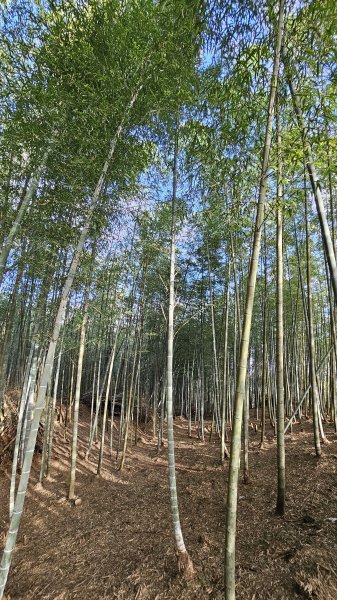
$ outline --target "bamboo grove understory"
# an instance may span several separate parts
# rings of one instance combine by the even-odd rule
[[[167,438],[171,513],[179,571],[188,581],[196,574],[185,544],[179,514],[179,491],[175,478],[174,419],[180,416],[187,420],[188,434],[206,443],[211,439],[219,440],[219,463],[229,466],[224,531],[224,598],[235,599],[235,549],[240,458],[243,481],[250,482],[249,441],[252,418],[259,420],[260,445],[263,449],[268,422],[277,438],[277,515],[287,513],[287,437],[299,420],[312,420],[312,438],[317,460],[324,452],[327,425],[337,432],[336,329],[337,274],[336,255],[337,109],[337,8],[334,0],[271,1],[217,0],[45,0],[15,0],[1,3],[1,56],[0,318],[0,435],[11,417],[16,419],[16,437],[10,441],[12,452],[9,521],[0,568],[0,598],[3,597],[22,516],[37,438],[41,437],[40,482],[52,474],[55,422],[63,427],[65,444],[70,450],[68,499],[75,500],[79,413],[84,403],[91,415],[86,460],[90,458],[94,445],[99,448],[97,475],[102,473],[104,457],[109,457],[112,468],[124,469],[143,430],[151,434],[158,453]]]

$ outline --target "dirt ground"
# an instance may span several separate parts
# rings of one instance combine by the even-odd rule
[[[178,577],[169,509],[167,453],[166,445],[157,456],[156,443],[151,436],[143,433],[140,443],[129,451],[124,470],[118,472],[115,458],[105,457],[103,476],[97,478],[96,471],[98,452],[95,447],[89,462],[84,460],[88,434],[88,409],[83,405],[81,412],[78,473],[76,491],[82,502],[76,506],[66,500],[69,465],[70,433],[64,442],[62,427],[57,424],[52,476],[42,487],[37,483],[38,463],[36,459],[26,502],[25,511],[6,591],[11,600],[98,600],[103,599],[134,600],[200,600],[224,598],[223,583],[223,553],[226,486],[229,465],[219,465],[219,440],[200,442],[194,431],[192,439],[188,438],[186,421],[176,418],[175,423],[177,478],[181,522],[186,545],[194,563],[196,574],[193,582],[185,583]],[[259,432],[250,431],[250,484],[240,483],[237,538],[237,600],[292,600],[298,598],[337,600],[337,439],[330,424],[325,426],[327,436],[331,443],[323,447],[323,457],[319,460],[315,457],[310,422],[295,426],[286,440],[287,497],[285,518],[275,517],[276,489],[276,442],[270,428],[264,450],[259,449]],[[1,551],[8,525],[9,463],[0,469],[0,511]]]

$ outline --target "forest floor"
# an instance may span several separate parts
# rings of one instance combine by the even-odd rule
[[[194,581],[186,583],[178,577],[169,507],[167,453],[166,443],[159,454],[149,430],[128,453],[124,471],[118,471],[115,459],[105,458],[103,475],[98,478],[96,472],[98,452],[96,447],[87,463],[84,458],[87,445],[89,413],[86,406],[81,406],[78,473],[76,491],[82,502],[75,505],[66,499],[69,464],[70,433],[65,442],[62,427],[57,424],[52,475],[43,487],[38,483],[39,457],[35,459],[24,515],[7,587],[7,598],[14,600],[98,600],[102,599],[135,600],[215,600],[224,598],[223,583],[223,552],[226,487],[228,463],[223,467],[219,464],[219,439],[201,442],[194,431],[191,440],[187,433],[187,421],[175,418],[177,477],[181,522],[187,548],[193,560],[196,572]],[[324,446],[321,459],[315,458],[310,421],[296,425],[286,439],[287,498],[285,518],[275,516],[276,490],[276,446],[272,428],[267,430],[267,438],[263,451],[259,447],[260,432],[250,431],[250,484],[240,483],[238,506],[237,551],[237,600],[274,600],[303,598],[325,600],[337,600],[337,439],[330,424],[324,425],[331,444]],[[9,463],[0,467],[0,552],[8,525]]]

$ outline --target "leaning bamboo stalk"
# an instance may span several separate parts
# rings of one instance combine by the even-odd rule
[[[13,512],[0,565],[0,599],[2,598],[7,580],[17,536],[23,511],[25,497],[29,479],[39,423],[44,406],[47,388],[50,381],[56,347],[62,324],[64,320],[67,306],[68,298],[79,263],[83,247],[88,235],[94,211],[97,205],[107,172],[114,154],[116,146],[124,127],[125,119],[139,94],[140,87],[133,96],[114,137],[111,142],[107,157],[93,195],[93,199],[86,218],[65,282],[55,320],[52,334],[43,368],[35,407],[34,416],[30,432]]]
[[[26,372],[24,384],[21,394],[17,428],[15,445],[12,466],[12,472],[10,488],[10,508],[9,513],[11,518],[14,509],[16,476],[20,442],[22,443],[22,438],[24,419],[24,413],[26,412],[31,379],[31,372],[34,349],[34,342],[32,342],[30,352],[26,366]]]
[[[43,170],[45,167],[49,151],[50,150],[45,151],[41,162],[33,176],[18,210],[18,211],[7,237],[3,244],[0,254],[0,284],[1,284],[4,274],[7,262],[8,256],[12,247],[13,241],[16,235],[20,225],[29,207],[38,187]]]
[[[258,265],[260,251],[262,227],[264,216],[265,199],[267,190],[267,183],[269,159],[272,136],[272,128],[280,59],[281,47],[283,36],[284,12],[284,0],[280,0],[273,66],[273,70],[270,87],[268,113],[265,136],[259,192],[259,198],[257,210],[252,253],[250,267],[240,348],[237,382],[236,386],[230,461],[228,484],[226,519],[225,564],[225,600],[235,600],[235,552],[236,530],[237,502],[238,483],[241,447],[241,432],[243,405],[245,398],[245,388],[252,316]]]
[[[306,167],[308,172],[318,214],[323,243],[327,258],[334,295],[337,304],[337,266],[333,242],[331,236],[319,180],[314,161],[311,148],[306,132],[304,120],[297,92],[288,71],[288,83],[293,103],[294,110],[301,133],[303,142],[303,147],[306,163]],[[284,57],[284,61],[287,67],[288,62],[287,57]]]

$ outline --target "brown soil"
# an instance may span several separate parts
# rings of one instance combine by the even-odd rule
[[[80,500],[70,503],[66,498],[69,467],[69,433],[65,443],[61,426],[57,425],[52,477],[42,488],[37,482],[38,458],[34,467],[22,524],[7,587],[7,598],[31,600],[113,599],[124,600],[215,600],[223,598],[223,551],[226,486],[228,466],[219,466],[219,440],[202,443],[195,437],[188,439],[186,421],[175,419],[177,478],[181,520],[187,548],[194,564],[195,574],[192,581],[182,580],[179,575],[171,528],[168,489],[167,447],[163,448],[157,457],[156,443],[144,432],[138,445],[129,452],[124,471],[118,471],[115,459],[105,458],[103,475],[99,478],[95,475],[98,451],[96,447],[88,464],[84,460],[88,430],[88,409],[83,405],[81,417],[78,472],[76,490]],[[318,460],[314,454],[310,422],[295,426],[293,434],[287,436],[287,498],[286,515],[282,518],[275,516],[276,490],[276,453],[274,436],[271,429],[263,450],[259,450],[259,432],[250,431],[250,484],[240,483],[237,538],[237,598],[244,600],[274,600],[302,598],[325,600],[337,600],[337,457],[336,438],[330,425],[325,425],[327,436],[332,443],[323,447],[323,457]],[[0,470],[0,527],[4,537],[8,524],[9,464]]]

